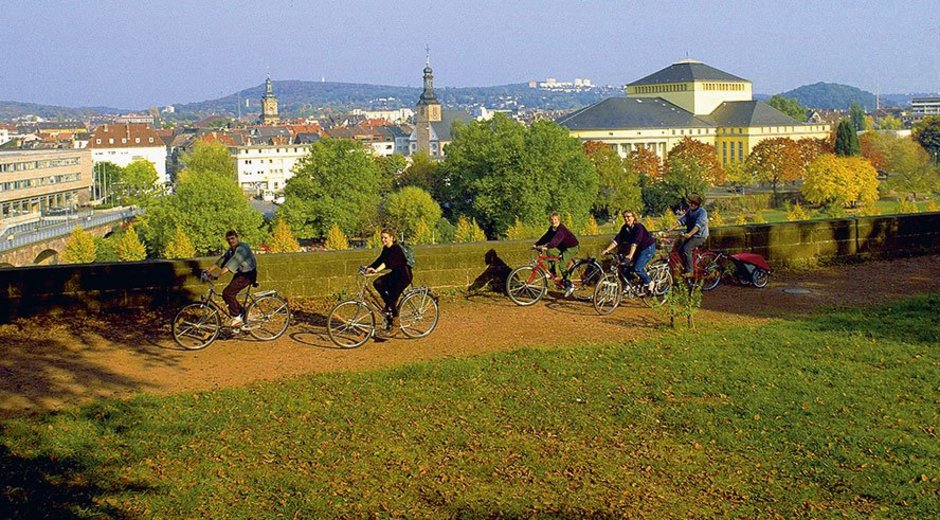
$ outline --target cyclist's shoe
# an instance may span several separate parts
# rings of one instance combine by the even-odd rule
[[[395,333],[400,327],[400,320],[398,316],[396,316],[391,318],[390,323],[390,331],[391,333]]]
[[[241,327],[244,323],[244,318],[240,315],[238,315],[234,317],[227,323],[228,326],[233,328],[237,328]]]
[[[650,281],[647,285],[647,292],[650,294],[654,294],[655,286],[655,281]]]
[[[570,297],[573,293],[575,289],[575,288],[572,282],[566,280],[564,283],[565,286],[565,290],[564,294],[565,298],[566,298]]]

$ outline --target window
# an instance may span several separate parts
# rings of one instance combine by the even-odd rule
[[[135,144],[141,143],[140,142],[140,138],[138,137],[139,138],[135,138]]]

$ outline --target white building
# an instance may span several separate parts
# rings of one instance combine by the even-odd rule
[[[12,136],[10,135],[10,131],[6,128],[0,127],[0,145],[2,145],[12,140]]]
[[[911,119],[913,122],[917,122],[928,116],[933,116],[940,115],[940,97],[930,97],[926,98],[912,98]]]
[[[256,145],[242,146],[233,148],[235,157],[238,182],[244,191],[256,194],[267,192],[277,193],[282,191],[288,179],[293,176],[293,167],[309,152],[309,145],[298,145]]]
[[[373,111],[358,109],[354,109],[352,112],[353,115],[358,115],[368,119],[382,119],[390,122],[396,124],[404,123],[414,118],[414,111],[409,108],[402,108],[394,110],[377,110]]]
[[[157,184],[161,186],[168,184],[168,179],[166,170],[167,150],[165,143],[152,129],[144,125],[103,125],[95,128],[88,142],[88,146],[92,151],[92,163],[109,162],[122,167],[126,166],[135,161],[143,159],[152,163],[157,171],[158,177]]]

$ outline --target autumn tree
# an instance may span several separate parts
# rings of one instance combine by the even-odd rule
[[[771,184],[775,203],[778,199],[778,188],[781,183],[796,181],[802,176],[803,171],[799,148],[796,142],[788,138],[773,138],[760,141],[752,150],[746,161],[745,166],[759,181]]]
[[[838,125],[836,131],[835,145],[834,146],[836,155],[843,156],[852,156],[860,154],[860,147],[856,130],[848,120],[841,120]]]
[[[268,250],[272,253],[290,253],[300,251],[300,246],[298,241],[291,231],[290,228],[284,220],[279,218],[275,220],[272,230],[271,237],[267,244]]]
[[[713,146],[686,137],[670,151],[664,169],[664,174],[660,182],[644,182],[642,195],[645,208],[649,212],[661,212],[693,193],[704,194],[708,188],[724,181],[726,177]]]
[[[887,159],[885,153],[890,146],[887,141],[895,137],[886,133],[876,132],[867,132],[859,137],[860,151],[862,157],[866,158],[876,169],[884,169],[887,163]]]
[[[685,137],[669,152],[666,163],[666,171],[664,179],[668,178],[670,171],[670,164],[679,161],[697,164],[701,179],[709,187],[721,184],[726,177],[714,146],[693,139],[689,137]],[[701,193],[705,190],[696,190]]]
[[[593,214],[605,221],[616,215],[624,209],[633,208],[639,209],[642,203],[639,180],[638,176],[634,173],[630,159],[624,159],[608,145],[594,141],[584,142],[584,149],[594,166],[597,173],[599,184],[598,194],[594,202],[592,210]]]
[[[727,182],[733,186],[738,188],[742,188],[749,186],[755,182],[756,177],[752,169],[745,167],[745,163],[735,161],[725,165],[726,176]]]
[[[878,199],[878,186],[877,173],[868,161],[860,157],[841,157],[829,154],[818,156],[808,168],[801,192],[805,199],[813,203],[829,206],[837,210],[847,205],[868,204]]]
[[[661,160],[654,151],[645,148],[642,148],[631,151],[627,158],[630,163],[635,174],[642,179],[648,179],[652,182],[660,181],[663,177],[663,169]]]
[[[927,116],[913,126],[913,137],[919,144],[933,156],[935,162],[940,163],[940,116]]]
[[[902,122],[900,119],[889,114],[881,118],[877,122],[877,127],[882,130],[899,130],[903,128]]]
[[[132,226],[126,229],[121,239],[117,245],[117,250],[119,261],[138,261],[146,259],[146,249],[134,227]]]
[[[76,226],[66,240],[64,248],[60,256],[60,260],[64,263],[91,263],[95,261],[96,255],[96,248],[94,240],[92,236],[80,226]]]
[[[454,235],[454,242],[470,242],[485,241],[486,237],[484,232],[476,222],[475,219],[468,220],[464,215],[459,215]]]
[[[299,238],[323,238],[335,224],[347,234],[360,234],[374,224],[380,200],[379,190],[381,185],[378,167],[367,151],[354,141],[338,139],[325,139],[312,145],[309,152],[296,166],[294,176],[287,181],[284,191],[285,201],[278,210],[278,216],[284,219]]]
[[[180,225],[177,225],[173,235],[163,250],[163,257],[168,259],[187,258],[192,258],[196,256],[195,248],[191,240]]]
[[[329,230],[324,245],[325,249],[330,250],[342,250],[349,249],[348,240],[346,235],[339,226],[340,225],[334,223]]]
[[[778,94],[771,97],[767,102],[767,104],[783,113],[800,122],[803,122],[807,121],[807,109],[794,98],[787,98]]]
[[[422,151],[412,155],[411,161],[396,182],[397,187],[414,186],[432,194],[438,192],[438,163],[427,153]]]

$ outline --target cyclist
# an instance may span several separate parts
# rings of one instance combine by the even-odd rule
[[[615,248],[622,254],[627,261],[633,261],[633,269],[642,281],[648,292],[652,293],[655,285],[644,268],[655,254],[655,241],[643,224],[638,221],[633,211],[627,210],[622,213],[624,223],[617,235],[601,254],[607,254]]]
[[[545,248],[548,255],[559,256],[563,267],[562,283],[565,288],[565,297],[571,296],[575,288],[568,279],[570,265],[579,251],[579,242],[575,235],[562,224],[559,212],[552,212],[549,219],[550,225],[547,231],[535,244],[535,248]],[[554,262],[551,266],[552,273],[556,274]]]
[[[229,327],[241,327],[245,322],[244,309],[238,301],[237,296],[240,291],[256,282],[257,278],[257,265],[255,257],[248,244],[244,242],[239,242],[237,231],[229,230],[225,236],[229,249],[207,270],[207,274],[216,278],[228,272],[233,272],[233,278],[222,292],[223,300],[227,304],[229,312],[232,317],[228,323]],[[214,274],[217,269],[221,269],[218,275]]]
[[[678,224],[669,229],[669,232],[684,226],[686,231],[681,234],[683,241],[679,248],[683,260],[684,276],[689,277],[693,276],[693,253],[696,248],[704,244],[709,234],[707,213],[702,204],[702,197],[696,194],[692,194],[687,197],[688,210],[678,220]]]
[[[398,304],[399,297],[412,282],[413,276],[403,249],[397,242],[394,231],[388,228],[381,230],[380,236],[383,248],[379,257],[365,269],[367,273],[373,273],[390,268],[390,272],[376,279],[373,284],[385,304],[385,312],[392,317],[388,330],[394,331],[399,327]]]

